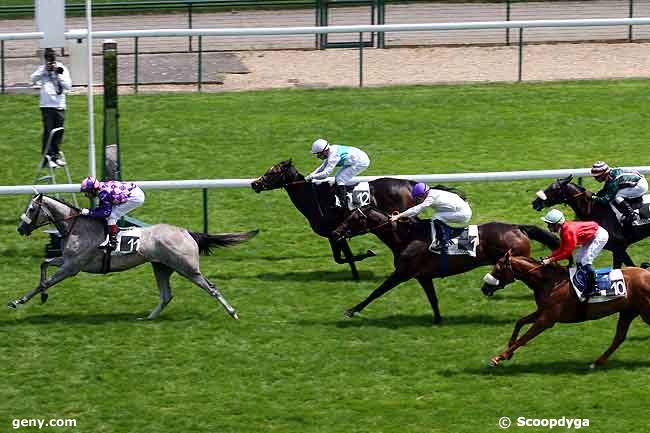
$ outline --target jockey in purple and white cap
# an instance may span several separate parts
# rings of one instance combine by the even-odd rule
[[[81,212],[82,215],[98,218],[106,218],[109,230],[108,244],[114,249],[117,244],[117,234],[119,230],[117,222],[121,217],[144,203],[145,196],[142,190],[135,184],[131,182],[121,182],[112,180],[105,182],[100,182],[96,178],[89,176],[82,181],[80,191],[90,198],[98,197],[99,205],[95,208],[90,209],[84,208]],[[104,242],[101,247],[106,246]]]

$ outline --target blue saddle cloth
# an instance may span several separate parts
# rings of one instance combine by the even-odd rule
[[[612,269],[613,268],[600,268],[594,270],[596,277],[596,288],[588,288],[590,289],[594,289],[599,291],[602,290],[608,291],[610,287],[610,280],[609,275]],[[587,289],[588,279],[587,273],[581,270],[576,272],[574,276],[572,281],[575,287],[586,295],[590,293],[585,293],[586,287]]]

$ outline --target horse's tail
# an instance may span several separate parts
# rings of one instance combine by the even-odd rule
[[[558,248],[560,244],[560,240],[554,234],[549,231],[534,225],[518,225],[518,228],[523,232],[531,239],[539,242],[548,247],[549,249],[554,250]]]
[[[196,242],[199,248],[199,253],[202,255],[210,255],[212,247],[226,247],[249,240],[250,239],[258,234],[259,230],[251,230],[253,231],[243,232],[229,233],[213,234],[199,233],[188,231],[189,233]]]

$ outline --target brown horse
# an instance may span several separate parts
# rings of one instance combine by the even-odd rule
[[[494,367],[504,360],[509,360],[515,351],[545,330],[554,326],[556,322],[571,323],[599,319],[619,312],[616,334],[610,347],[592,364],[591,369],[603,364],[625,339],[630,324],[639,314],[646,323],[650,324],[650,272],[642,268],[629,267],[622,270],[627,288],[627,296],[614,299],[608,302],[588,304],[580,303],[571,285],[567,268],[556,264],[542,266],[539,262],[527,257],[517,257],[508,252],[498,261],[490,274],[485,277],[486,282],[482,289],[487,296],[518,279],[533,289],[537,308],[535,312],[519,319],[516,324],[506,350],[489,361]],[[522,337],[518,338],[519,332],[523,326],[531,323],[533,324]]]
[[[530,239],[536,240],[553,249],[559,245],[559,240],[551,233],[536,226],[510,224],[498,222],[491,222],[479,225],[478,230],[480,242],[476,248],[476,256],[462,255],[451,255],[446,257],[446,264],[439,254],[432,254],[428,249],[432,239],[430,222],[415,218],[391,223],[388,214],[376,208],[370,206],[354,210],[334,232],[333,236],[337,239],[372,232],[390,248],[394,256],[395,271],[363,301],[345,312],[346,316],[351,317],[360,312],[370,303],[396,286],[413,278],[417,279],[425,292],[433,311],[433,322],[438,324],[441,320],[437,298],[432,279],[466,272],[477,267],[494,263],[507,251],[511,249],[521,255],[530,255],[531,251]]]

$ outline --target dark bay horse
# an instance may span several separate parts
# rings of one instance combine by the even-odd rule
[[[447,257],[446,273],[443,269],[440,255],[431,253],[428,249],[432,239],[430,221],[414,218],[391,223],[388,214],[374,207],[365,207],[354,210],[334,232],[335,237],[349,237],[371,232],[381,239],[391,250],[394,256],[395,269],[390,276],[363,301],[345,312],[346,316],[351,317],[360,312],[370,303],[398,285],[413,278],[417,280],[424,290],[433,311],[433,323],[439,323],[441,319],[434,285],[432,279],[462,273],[484,265],[495,263],[506,252],[511,249],[521,255],[530,255],[531,251],[530,239],[538,241],[552,249],[559,247],[559,240],[551,233],[534,225],[520,225],[497,222],[489,222],[478,226],[479,240],[475,258],[468,255],[451,255]]]
[[[650,272],[642,268],[629,267],[622,270],[627,288],[627,296],[601,303],[580,304],[569,280],[568,268],[555,264],[544,266],[529,257],[516,257],[509,251],[496,264],[490,275],[492,284],[486,282],[481,290],[488,295],[519,279],[533,290],[537,307],[536,311],[518,320],[509,341],[507,350],[492,358],[490,362],[494,367],[504,360],[509,360],[515,350],[524,345],[545,330],[551,328],[557,323],[573,323],[599,319],[619,312],[616,334],[610,347],[592,364],[591,369],[603,364],[625,339],[630,324],[639,315],[650,326]],[[531,323],[533,324],[522,337],[518,338],[519,332],[523,326]]]
[[[208,255],[212,247],[225,247],[248,240],[257,234],[257,230],[248,232],[215,234],[195,233],[182,228],[163,224],[159,224],[140,229],[132,229],[134,234],[139,235],[138,246],[133,254],[111,256],[110,269],[105,269],[104,260],[104,251],[97,248],[105,238],[104,221],[80,215],[80,209],[59,200],[40,194],[33,197],[21,219],[18,231],[21,235],[29,236],[36,228],[52,223],[62,236],[63,247],[62,256],[45,260],[41,265],[40,281],[37,287],[22,297],[9,302],[8,306],[15,309],[40,293],[42,302],[48,299],[47,289],[64,280],[81,272],[96,273],[121,272],[151,261],[160,293],[160,303],[153,309],[148,318],[155,319],[173,298],[169,279],[175,271],[203,289],[220,303],[232,318],[239,319],[236,311],[227,301],[216,286],[203,275],[199,268],[199,255]],[[47,279],[47,269],[50,265],[60,267],[51,277]]]
[[[626,251],[630,245],[650,236],[650,224],[639,226],[623,227],[618,221],[610,206],[594,202],[591,198],[593,192],[571,182],[572,176],[559,179],[544,190],[537,193],[537,197],[532,203],[533,208],[538,211],[559,204],[566,204],[572,208],[578,219],[586,221],[595,221],[609,232],[609,240],[605,248],[613,253],[613,267],[620,268],[623,263],[627,266],[636,266]]]
[[[331,186],[327,183],[316,184],[304,181],[304,176],[299,173],[291,160],[285,160],[273,166],[263,175],[251,183],[252,189],[257,193],[264,191],[285,188],[293,204],[305,217],[315,233],[329,240],[335,262],[339,264],[349,263],[354,279],[358,280],[358,272],[354,262],[376,255],[371,251],[354,256],[346,239],[334,240],[331,236],[332,232],[344,219],[349,212],[341,208],[333,208],[334,196]],[[369,182],[371,197],[371,204],[381,209],[391,212],[395,210],[402,211],[414,205],[411,192],[415,182],[390,178],[381,178]]]

